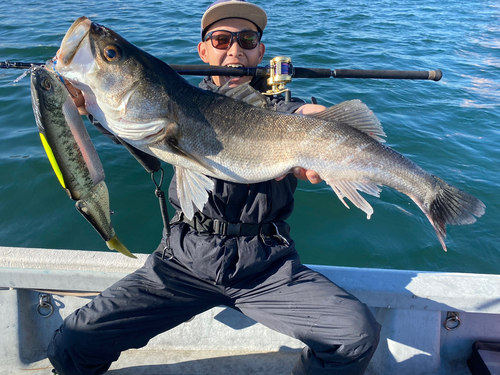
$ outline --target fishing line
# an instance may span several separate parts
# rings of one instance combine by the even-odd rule
[[[70,96],[74,98],[78,97],[78,93],[74,94],[69,90],[68,85],[71,83],[66,83],[62,75],[56,70],[56,66],[57,60],[55,57],[53,60],[52,58],[52,69],[57,75],[60,81],[65,85],[66,89],[70,95]]]
[[[47,63],[51,62],[52,66],[52,70],[55,72],[59,79],[64,85],[66,89],[72,98],[76,98],[80,95],[78,93],[74,94],[71,92],[68,86],[71,83],[66,83],[63,77],[56,69],[57,59],[52,59],[44,63],[26,63],[18,62],[10,63],[9,61],[1,62],[0,64],[0,68],[4,68],[8,69],[11,68],[20,69],[29,68],[20,75],[20,76],[13,81],[13,83],[18,83],[29,74],[31,74],[35,68],[42,67],[47,67]]]

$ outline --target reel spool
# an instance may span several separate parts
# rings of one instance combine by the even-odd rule
[[[268,85],[272,88],[266,92],[266,95],[277,95],[285,92],[285,101],[290,101],[291,93],[289,89],[285,88],[286,84],[292,81],[293,67],[291,63],[291,58],[284,56],[277,56],[270,60],[269,73],[269,77],[267,81]]]

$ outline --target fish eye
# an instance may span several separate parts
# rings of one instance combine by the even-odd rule
[[[48,79],[46,78],[42,80],[41,85],[45,90],[51,90],[52,86],[51,81]]]
[[[115,45],[109,45],[104,48],[103,54],[105,59],[109,62],[115,62],[119,61],[122,57],[122,53],[121,48]]]

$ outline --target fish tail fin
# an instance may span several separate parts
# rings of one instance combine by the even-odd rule
[[[110,215],[108,190],[104,181],[101,181],[91,189],[89,193],[75,203],[75,207],[99,234],[111,250],[115,250],[129,257],[136,258],[118,239],[112,225]]]
[[[107,245],[109,249],[118,251],[119,252],[131,258],[137,258],[137,257],[133,255],[117,237],[116,235],[108,241],[106,241],[106,245]]]
[[[444,251],[448,251],[445,244],[446,232],[446,224],[455,225],[459,225],[472,224],[477,220],[476,217],[481,217],[485,212],[485,206],[483,202],[471,195],[447,183],[439,177],[433,175],[438,188],[435,197],[429,202],[420,202],[414,199],[415,203],[421,208],[433,226]]]

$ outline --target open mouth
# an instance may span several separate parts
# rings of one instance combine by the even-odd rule
[[[60,52],[58,56],[58,62],[64,65],[70,64],[79,49],[82,42],[86,37],[91,27],[92,23],[87,17],[80,17],[74,22],[64,37],[61,45]]]

